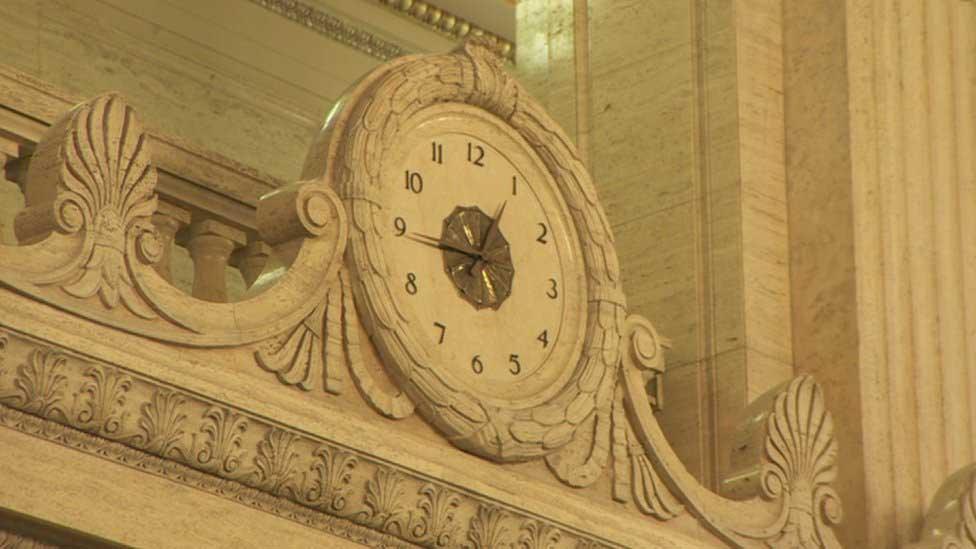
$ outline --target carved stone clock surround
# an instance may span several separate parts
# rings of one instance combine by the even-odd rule
[[[155,175],[145,138],[121,97],[108,95],[78,106],[55,124],[36,152],[27,182],[28,207],[18,227],[34,243],[23,247],[0,246],[0,280],[5,296],[0,421],[7,427],[203,488],[290,518],[372,543],[439,543],[435,520],[465,527],[446,543],[485,547],[525,538],[526,546],[583,546],[598,540],[589,534],[480,495],[475,487],[454,491],[425,476],[390,465],[302,430],[140,373],[147,363],[130,352],[113,352],[119,364],[85,357],[85,334],[116,332],[121,339],[173,348],[174,364],[187,365],[179,349],[192,349],[186,356],[210,356],[216,365],[247,354],[285,386],[268,386],[272,392],[321,389],[339,394],[350,377],[368,403],[388,419],[410,416],[419,391],[408,386],[406,395],[393,387],[363,350],[348,275],[339,265],[348,226],[355,227],[359,213],[340,203],[332,189],[353,171],[287,186],[262,199],[256,214],[260,234],[288,269],[266,272],[258,293],[236,304],[206,303],[180,293],[154,270],[162,245],[149,219],[156,208]],[[365,86],[384,72],[449,71],[454,97],[512,118],[533,117],[539,150],[561,150],[561,156],[542,156],[562,180],[577,183],[577,225],[590,228],[583,238],[588,267],[601,281],[590,289],[591,315],[605,340],[592,358],[597,376],[591,412],[557,421],[571,431],[561,450],[546,457],[551,470],[569,486],[585,486],[610,473],[614,498],[650,516],[647,522],[694,521],[705,527],[709,540],[744,547],[837,547],[830,525],[840,521],[840,505],[830,484],[836,469],[836,446],[819,387],[808,376],[795,379],[778,397],[766,428],[761,500],[728,501],[702,488],[676,458],[656,424],[644,386],[643,373],[663,361],[658,338],[648,321],[628,315],[615,279],[617,259],[596,197],[571,143],[522,94],[487,48],[470,41],[463,50],[450,55],[399,59],[363,81]],[[330,147],[315,147],[306,172],[325,162]],[[44,326],[43,311],[72,323]],[[165,373],[194,384],[192,372]],[[433,410],[425,409],[426,418],[443,428]],[[72,350],[39,339],[67,341]],[[391,89],[369,90],[379,99]],[[600,536],[602,545],[620,543]]]

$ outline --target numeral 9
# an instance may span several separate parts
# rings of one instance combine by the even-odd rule
[[[394,221],[394,227],[397,232],[395,236],[403,236],[407,230],[407,226],[405,220],[401,217],[396,217]]]

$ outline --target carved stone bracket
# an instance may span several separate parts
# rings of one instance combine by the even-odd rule
[[[256,224],[263,239],[273,245],[281,268],[267,274],[258,292],[237,303],[215,303],[184,295],[153,267],[165,259],[170,235],[164,230],[162,236],[151,220],[157,211],[156,172],[152,164],[148,139],[133,110],[118,94],[106,94],[75,107],[54,124],[39,144],[30,164],[25,191],[27,207],[17,216],[16,229],[21,246],[0,246],[0,284],[84,317],[127,332],[176,343],[199,346],[239,345],[254,342],[299,324],[321,302],[334,279],[345,244],[346,228],[344,208],[328,185],[320,181],[303,181],[264,196],[258,206]],[[212,301],[221,299],[222,268],[234,248],[244,243],[241,231],[206,219],[192,226],[191,249],[206,259],[197,274],[198,294]],[[185,221],[180,215],[170,217],[176,222]],[[161,215],[179,210],[167,207]]]
[[[642,494],[643,502],[636,502],[641,510],[660,519],[668,519],[685,510],[698,518],[707,528],[733,546],[744,547],[802,548],[806,549],[840,547],[831,526],[839,524],[842,516],[840,500],[831,484],[836,476],[836,446],[831,415],[826,411],[820,386],[809,376],[796,377],[777,395],[767,420],[760,476],[762,497],[744,501],[726,499],[706,489],[688,472],[666,440],[653,414],[637,362],[624,368],[623,377],[624,402],[630,421],[627,442],[634,441],[630,455],[637,455],[636,465],[630,469],[635,494]],[[637,337],[653,338],[654,334],[645,332],[644,322],[628,320],[628,324],[636,327],[624,345],[640,345],[634,341]],[[620,498],[621,489],[614,493]]]

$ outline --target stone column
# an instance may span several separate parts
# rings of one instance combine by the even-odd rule
[[[584,150],[615,235],[630,309],[652,320],[662,335],[672,340],[664,382],[665,406],[657,417],[683,462],[708,486],[717,490],[731,473],[732,433],[740,414],[749,401],[793,375],[783,137],[781,3],[773,0],[666,2],[524,0],[518,4],[519,74]]]
[[[824,386],[828,406],[837,417],[841,470],[837,484],[845,507],[845,526],[840,532],[847,547],[895,548],[916,538],[924,512],[944,478],[973,459],[976,436],[976,182],[976,64],[976,4],[962,0],[835,0],[815,3],[796,0],[784,3],[786,131],[795,358],[799,370],[813,373]]]

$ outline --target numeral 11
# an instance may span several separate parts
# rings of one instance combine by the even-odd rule
[[[438,164],[443,164],[443,145],[432,141],[432,161]]]

